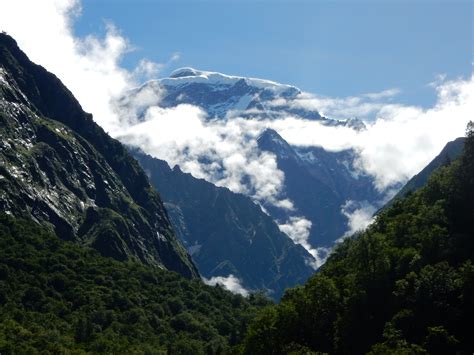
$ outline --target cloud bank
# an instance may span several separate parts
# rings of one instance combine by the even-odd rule
[[[262,203],[269,203],[282,209],[293,210],[292,202],[280,197],[283,186],[284,175],[277,167],[275,155],[258,149],[256,139],[262,128],[260,123],[242,119],[235,119],[227,121],[206,121],[206,112],[195,106],[183,104],[172,108],[162,108],[158,106],[149,106],[143,114],[144,121],[124,128],[118,135],[119,139],[128,144],[139,147],[151,155],[166,160],[172,165],[179,165],[184,171],[192,173],[196,177],[205,179],[214,183],[219,186],[224,186],[235,192],[243,193]]]
[[[474,111],[474,82],[472,76],[466,79],[438,82],[434,88],[437,93],[437,101],[433,107],[426,109],[421,107],[396,104],[377,104],[371,107],[377,118],[373,121],[366,121],[367,130],[358,131],[342,126],[337,127],[325,126],[316,121],[304,120],[292,117],[273,122],[272,127],[276,130],[291,144],[301,146],[321,146],[327,150],[338,151],[344,149],[353,148],[359,153],[358,168],[376,177],[377,187],[382,190],[398,182],[404,182],[418,172],[436,156],[448,141],[464,135],[465,128]],[[365,105],[359,106],[360,101],[351,99],[349,109],[364,119]],[[304,100],[299,104],[314,108],[318,103]],[[337,106],[339,98],[332,101]]]

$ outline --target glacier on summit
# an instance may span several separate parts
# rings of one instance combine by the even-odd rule
[[[273,119],[292,116],[319,121],[324,124],[332,126],[336,125],[347,126],[357,129],[365,129],[362,121],[358,119],[350,119],[341,121],[325,118],[315,109],[304,108],[297,104],[298,100],[305,95],[302,91],[293,86],[262,79],[226,75],[218,72],[201,71],[191,68],[181,68],[172,72],[169,77],[149,81],[137,88],[131,90],[117,102],[117,106],[128,111],[136,105],[140,105],[143,99],[158,102],[160,107],[165,108],[175,107],[180,104],[188,104],[200,107],[206,112],[208,120],[241,117],[256,119]],[[143,120],[143,112],[138,112],[138,116],[134,118],[135,122]]]

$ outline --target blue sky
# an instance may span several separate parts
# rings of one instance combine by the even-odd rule
[[[178,67],[185,66],[237,75],[259,77],[295,85],[306,91],[329,96],[348,96],[400,87],[399,102],[428,106],[434,103],[435,93],[428,85],[440,74],[446,74],[448,78],[468,77],[472,74],[473,40],[473,1],[296,1],[222,1],[180,0],[171,1],[133,0],[84,0],[82,16],[76,21],[75,31],[79,36],[104,31],[104,21],[112,21],[136,47],[135,52],[126,55],[123,64],[131,68],[142,57],[164,63],[177,51],[181,58],[164,69],[162,76]]]

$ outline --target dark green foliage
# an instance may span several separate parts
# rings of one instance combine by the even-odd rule
[[[45,228],[30,221],[15,219],[2,213],[0,217],[0,353],[73,353],[96,352],[121,354],[126,353],[136,353],[209,354],[217,354],[239,341],[256,309],[269,303],[256,294],[247,300],[217,287],[206,286],[199,280],[188,280],[175,273],[130,262],[124,263],[103,257],[96,251],[60,239]]]
[[[376,221],[366,232],[344,241],[333,253],[321,270],[302,287],[288,291],[279,305],[268,308],[260,314],[250,326],[240,350],[247,354],[319,352],[356,354],[370,352],[374,354],[440,354],[471,353],[474,349],[473,327],[474,305],[474,125],[470,123],[463,155],[457,160],[435,172],[425,187],[410,195],[404,200],[396,201],[392,207],[381,212]]]

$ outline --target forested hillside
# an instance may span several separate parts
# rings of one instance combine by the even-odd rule
[[[238,295],[234,295],[218,286],[214,287],[206,286],[199,279],[188,280],[176,273],[133,262],[126,263],[103,257],[94,249],[80,247],[71,242],[63,241],[45,228],[31,221],[17,220],[5,215],[0,215],[0,354],[68,353],[163,354],[211,354],[220,353],[230,345],[238,341],[258,306],[267,304],[267,300],[257,295],[246,299]]]
[[[287,291],[280,304],[268,308],[260,314],[250,327],[241,349],[246,354],[312,353],[318,352],[356,354],[370,352],[374,354],[394,353],[399,354],[429,353],[438,354],[473,353],[472,321],[474,314],[474,148],[474,124],[470,122],[463,155],[457,160],[435,172],[426,186],[381,213],[374,224],[363,233],[348,239],[338,246],[321,270],[303,286]]]

